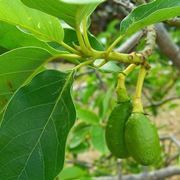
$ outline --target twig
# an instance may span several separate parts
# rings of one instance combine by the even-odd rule
[[[122,167],[122,161],[123,160],[119,159],[117,161],[117,166],[118,176],[118,180],[122,180],[122,172],[120,171],[122,171],[121,167],[122,169],[121,165]]]
[[[167,31],[164,27],[162,23],[160,23],[156,25],[157,35],[157,41],[159,46],[161,50],[166,56],[170,58],[170,59],[176,67],[180,70],[180,49],[173,41]]]
[[[137,45],[144,34],[144,32],[142,31],[140,31],[136,33],[129,38],[128,39],[128,40],[121,45],[121,46],[116,49],[115,50],[115,51],[124,53],[128,53]]]
[[[177,152],[177,153],[168,158],[167,159],[165,163],[166,168],[168,166],[169,166],[170,163],[175,160],[179,157],[179,152]]]
[[[171,19],[166,21],[169,25],[173,26],[180,27],[180,18],[178,17]]]
[[[83,76],[93,74],[95,73],[95,70],[93,69],[89,69],[85,72],[79,73],[75,75],[76,80],[77,79]]]
[[[169,102],[170,101],[171,101],[175,100],[180,99],[180,96],[176,96],[178,97],[171,97],[159,102],[154,102],[151,104],[145,106],[144,108],[148,109],[146,108],[148,108],[161,106]]]
[[[156,31],[154,25],[149,25],[151,26],[148,26],[146,30],[147,30],[146,43],[145,47],[141,52],[146,58],[151,55],[155,47],[156,43]]]
[[[115,2],[129,11],[131,11],[134,7],[134,5],[128,1],[124,2],[123,2],[120,0],[114,0],[114,2]]]
[[[171,135],[169,136],[162,136],[161,135],[160,140],[164,141],[162,140],[170,140],[175,143],[178,148],[180,148],[180,141],[178,140],[177,139],[175,136]]]
[[[164,168],[154,171],[144,174],[144,173],[139,174],[135,175],[126,175],[122,177],[122,180],[148,180],[146,179],[151,180],[157,180],[167,178],[175,175],[179,175],[180,173],[180,167],[176,166],[169,166],[171,167]],[[93,180],[117,180],[117,176],[109,176],[105,177],[101,177],[93,178]]]

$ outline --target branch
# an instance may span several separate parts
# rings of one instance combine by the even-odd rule
[[[115,0],[113,1],[123,7],[129,11],[130,11],[134,8],[134,4],[127,0],[124,0],[124,2],[121,0]]]
[[[180,142],[175,136],[171,135],[169,136],[161,136],[160,139],[161,141],[165,140],[169,140],[173,142],[175,145],[176,143],[176,145],[180,150]]]
[[[128,53],[137,45],[144,34],[144,32],[142,31],[140,31],[136,33],[129,38],[128,39],[128,40],[119,47],[116,49],[115,50],[115,51],[123,53]]]
[[[141,52],[146,58],[151,55],[155,47],[156,43],[156,36],[157,38],[156,33],[156,31],[154,25],[151,25],[147,27],[147,30],[146,43],[145,47]]]
[[[156,25],[157,35],[158,35],[157,38],[158,42],[157,40],[159,46],[161,50],[166,56],[170,58],[174,65],[180,70],[180,49],[173,41],[167,31],[164,27],[162,23],[160,23]]]
[[[176,96],[178,97],[171,97],[159,102],[154,102],[144,107],[145,108],[156,107],[161,106],[169,102],[170,101],[171,101],[175,100],[180,99],[180,96]]]
[[[180,27],[180,18],[176,17],[176,18],[165,21],[171,26],[173,26]]]
[[[180,173],[180,167],[176,166],[171,166],[169,167],[157,170],[147,173],[143,173],[135,175],[128,175],[122,176],[122,180],[142,180],[151,179],[155,180],[162,179],[176,175],[179,175]],[[118,178],[117,176],[111,177],[113,176],[108,176],[106,177],[98,177],[93,179],[96,180],[117,180]]]

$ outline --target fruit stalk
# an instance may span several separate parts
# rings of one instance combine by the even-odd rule
[[[125,84],[125,79],[128,74],[129,76],[129,73],[133,71],[136,66],[135,64],[132,64],[130,65],[122,72],[118,75],[118,81],[117,85],[116,90],[118,101],[119,102],[124,102],[128,100],[129,100],[129,96],[128,96]]]
[[[141,96],[142,98],[142,90],[144,81],[147,71],[145,67],[143,66],[142,65],[138,76],[138,78],[136,88],[135,95],[133,99],[133,112],[138,112],[142,113],[144,112],[143,107],[142,100]]]

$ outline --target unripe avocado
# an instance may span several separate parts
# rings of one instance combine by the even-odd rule
[[[158,159],[159,161],[161,151],[159,138],[156,127],[150,121],[143,113],[132,113],[132,114],[129,118],[126,124],[125,136],[126,144],[128,151],[133,158],[138,162],[143,165],[150,165],[156,163]]]
[[[129,101],[119,103],[116,105],[111,114],[107,123],[105,134],[106,138],[106,142],[109,150],[111,151],[113,155],[119,158],[125,158],[129,156],[125,143],[125,135],[124,137],[125,129],[125,125],[132,111],[132,105],[130,101],[128,100]]]

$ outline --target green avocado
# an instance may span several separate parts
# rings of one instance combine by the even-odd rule
[[[132,105],[130,101],[129,100],[127,101],[118,103],[113,110],[108,120],[105,133],[106,141],[108,148],[114,156],[118,157],[119,158],[125,158],[129,156],[125,143],[125,135],[124,137],[125,129],[125,125],[132,111]]]
[[[126,124],[125,133],[125,138],[126,144],[128,151],[133,158],[138,162],[143,165],[150,165],[155,163],[159,160],[161,152],[159,137],[157,131],[156,127],[150,121],[143,113],[132,113],[132,114],[129,118]]]

